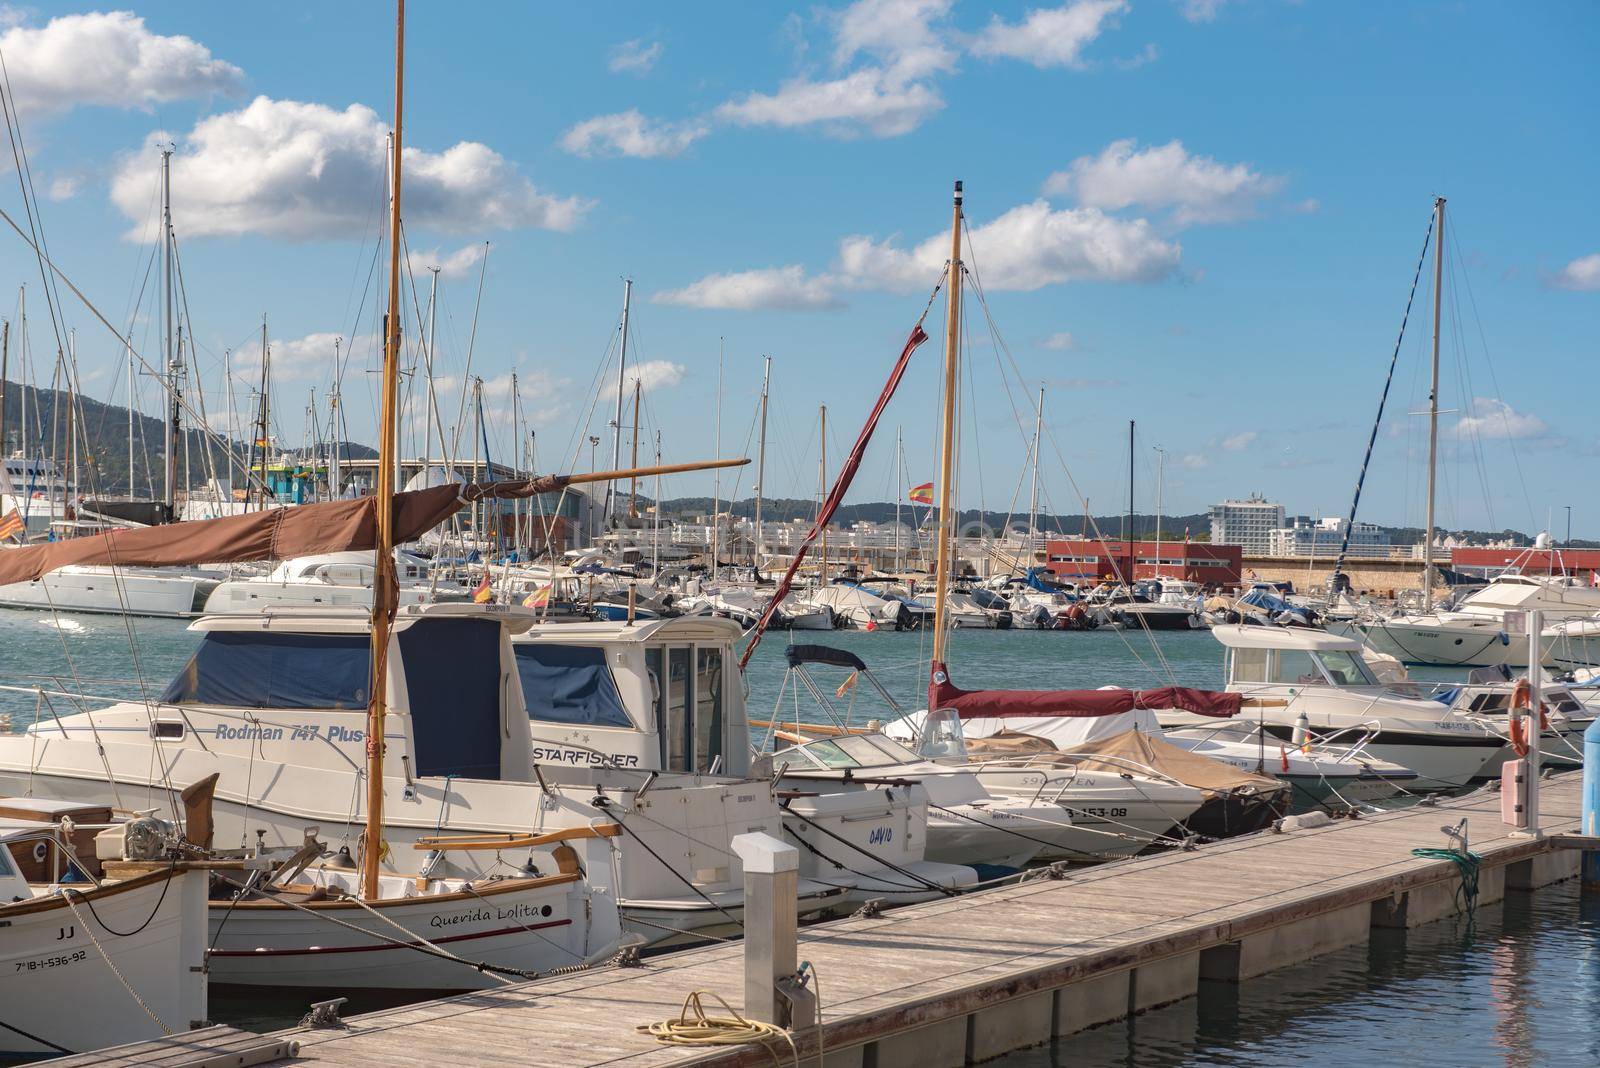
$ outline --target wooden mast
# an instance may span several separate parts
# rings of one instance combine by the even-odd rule
[[[950,258],[947,267],[947,312],[940,462],[938,496],[939,518],[935,580],[935,610],[932,658],[936,671],[943,671],[947,630],[947,600],[951,566],[953,513],[951,496],[954,466],[955,422],[958,382],[960,312],[962,274],[961,251],[961,230],[963,215],[962,181],[957,180],[954,188]]]
[[[400,232],[405,1],[397,0],[395,51],[394,115],[391,168],[392,182],[389,227],[389,284],[379,428],[380,455],[376,480],[377,536],[371,622],[371,669],[366,740],[367,774],[366,825],[361,858],[361,894],[367,900],[378,898],[379,866],[383,852],[384,746],[388,646],[397,595],[393,555],[394,461],[397,447],[395,422],[400,351]]]

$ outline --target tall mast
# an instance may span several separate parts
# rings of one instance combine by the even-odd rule
[[[512,464],[519,478],[526,469],[521,430],[520,399],[518,375],[514,370],[511,375],[512,407],[512,431],[513,449]],[[512,549],[513,553],[519,553],[523,534],[521,498],[513,498],[513,526]]]
[[[660,570],[660,529],[662,514],[661,504],[662,496],[662,474],[658,471],[656,475],[655,496],[653,511],[652,560],[652,576],[658,575]],[[656,446],[655,453],[656,465],[659,469],[662,454],[661,445],[661,433],[659,428],[656,432]]]
[[[754,513],[754,531],[752,545],[752,572],[759,578],[760,554],[762,539],[762,500],[764,493],[764,480],[768,403],[771,363],[771,356],[764,356],[764,370],[760,404],[760,419],[757,480]]]
[[[433,376],[435,348],[438,282],[441,268],[436,266],[428,268],[432,274],[430,285],[428,334],[425,365],[429,411],[433,423],[439,422],[437,399]],[[423,470],[425,483],[432,458],[431,447],[433,429],[428,416],[424,416]],[[441,452],[445,449],[441,424]]]
[[[613,425],[614,435],[612,465],[613,470],[620,468],[620,457],[625,380],[631,301],[632,278],[624,278],[624,299],[620,327],[620,341],[616,404]],[[615,496],[615,480],[608,480],[603,518],[607,520],[614,518],[616,505]]]
[[[895,500],[895,526],[894,567],[897,574],[902,569],[901,550],[901,500],[904,494],[902,479],[903,451],[903,428],[897,426],[897,438],[895,468],[896,481]]]
[[[1435,575],[1434,554],[1438,424],[1439,406],[1440,328],[1442,295],[1441,291],[1445,225],[1445,198],[1439,196],[1435,201],[1436,222],[1433,317],[1431,356],[1431,378],[1429,402],[1429,452],[1424,553],[1423,594],[1423,611],[1428,611],[1432,607]]]
[[[175,506],[175,486],[177,479],[177,445],[180,413],[177,397],[177,356],[174,344],[174,311],[170,163],[172,148],[162,149],[161,182],[163,262],[163,355],[167,373],[166,426],[163,483],[163,501],[170,517]]]
[[[1156,556],[1156,579],[1161,579],[1161,528],[1163,507],[1164,467],[1165,450],[1158,446],[1154,448],[1158,455],[1156,501],[1155,558]]]
[[[939,519],[935,576],[935,612],[932,657],[936,673],[944,670],[948,612],[947,599],[951,568],[953,512],[952,487],[954,468],[955,422],[958,382],[960,312],[962,277],[961,246],[961,228],[963,216],[962,182],[957,180],[954,189],[951,235],[951,250],[946,273],[947,311],[940,461],[938,496]]]
[[[640,424],[640,405],[642,390],[642,377],[636,375],[633,405],[633,415],[631,467],[638,468],[638,440]],[[631,480],[630,491],[629,514],[630,518],[637,518],[638,476],[634,475]]]
[[[720,532],[720,467],[714,475],[714,490],[712,514],[711,549],[711,579],[715,581],[718,567]],[[719,369],[716,402],[715,457],[721,458],[722,403],[724,358],[723,349],[723,339],[719,336]]]
[[[330,420],[329,433],[333,443],[331,452],[329,477],[331,497],[336,498],[342,496],[342,483],[340,463],[343,444],[341,429],[341,391],[342,369],[340,361],[341,338],[336,337],[334,343],[334,352],[335,364],[330,399]]]
[[[1030,567],[1033,563],[1033,547],[1037,532],[1038,518],[1038,481],[1039,459],[1042,431],[1042,415],[1044,403],[1045,389],[1042,383],[1039,389],[1039,399],[1036,411],[1036,424],[1032,450],[1033,456],[1030,496],[1030,505],[1027,550],[1027,559]]]
[[[127,341],[128,366],[127,371],[127,468],[128,494],[131,499],[134,495],[135,418],[136,394],[134,352],[131,331]],[[231,463],[232,448],[228,450]],[[0,441],[3,441],[3,434],[0,434]]]
[[[75,329],[69,331],[68,346],[68,360],[66,368],[68,409],[67,414],[67,445],[69,481],[64,492],[64,504],[70,502],[78,487],[78,473],[79,460],[76,433],[76,370]]]
[[[400,240],[405,0],[397,0],[395,63],[395,106],[392,145],[392,190],[389,224],[389,280],[380,412],[380,458],[377,468],[375,498],[377,530],[371,625],[371,672],[366,736],[367,776],[366,823],[361,860],[361,894],[369,900],[378,897],[379,865],[383,835],[385,723],[389,634],[397,597],[393,552],[394,460],[397,448],[395,423],[400,352]]]
[[[819,517],[827,491],[826,437],[827,425],[827,408],[825,404],[820,406],[819,494],[818,503]],[[821,551],[819,577],[819,585],[826,585],[828,580],[827,524],[821,530]]]
[[[1134,456],[1135,422],[1130,419],[1128,437],[1128,501],[1124,540],[1128,556],[1128,566],[1124,576],[1124,582],[1131,586],[1133,581],[1136,561],[1136,554],[1134,546]]]
[[[19,440],[21,451],[24,457],[28,456],[29,432],[29,387],[28,341],[25,296],[27,287],[23,284],[19,289],[19,374],[21,427]]]
[[[9,367],[9,341],[10,325],[9,320],[0,320],[0,461],[10,454],[6,435],[6,422],[7,386]]]

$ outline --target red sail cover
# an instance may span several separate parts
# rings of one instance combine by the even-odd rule
[[[1168,687],[1151,690],[1112,689],[1039,691],[1033,690],[962,690],[950,682],[946,664],[934,662],[929,691],[929,710],[954,708],[961,718],[1052,717],[1096,717],[1126,712],[1136,709],[1179,710],[1221,719],[1239,714],[1243,695],[1184,687]]]
[[[792,587],[794,577],[812,545],[842,502],[861,463],[877,423],[903,377],[912,354],[927,338],[919,321],[910,334],[886,384],[855,442],[812,527],[796,551],[789,567],[752,631],[751,639],[739,662],[741,670],[747,664],[775,612]]]
[[[110,530],[100,534],[0,551],[0,585],[35,580],[65,565],[172,566],[279,559],[323,553],[375,549],[377,539],[376,498],[370,496],[271,509],[240,515],[154,527]],[[562,488],[571,480],[564,476],[544,476],[539,478],[459,485],[451,484],[393,495],[395,543],[414,540],[466,504],[483,499],[525,497]]]

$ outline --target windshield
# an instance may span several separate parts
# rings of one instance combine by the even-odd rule
[[[1349,650],[1328,650],[1319,654],[1324,667],[1335,685],[1377,685],[1376,681],[1367,669],[1364,663]]]

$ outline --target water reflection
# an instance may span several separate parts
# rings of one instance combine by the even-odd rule
[[[1574,881],[1533,894],[1511,892],[1504,903],[1480,908],[1475,931],[1460,921],[1445,921],[1409,931],[1373,929],[1369,943],[1242,984],[1203,981],[1196,998],[992,1062],[1002,1068],[1174,1068],[1178,1066],[1391,1065],[1533,1066],[1600,1065],[1600,896],[1581,897]]]

